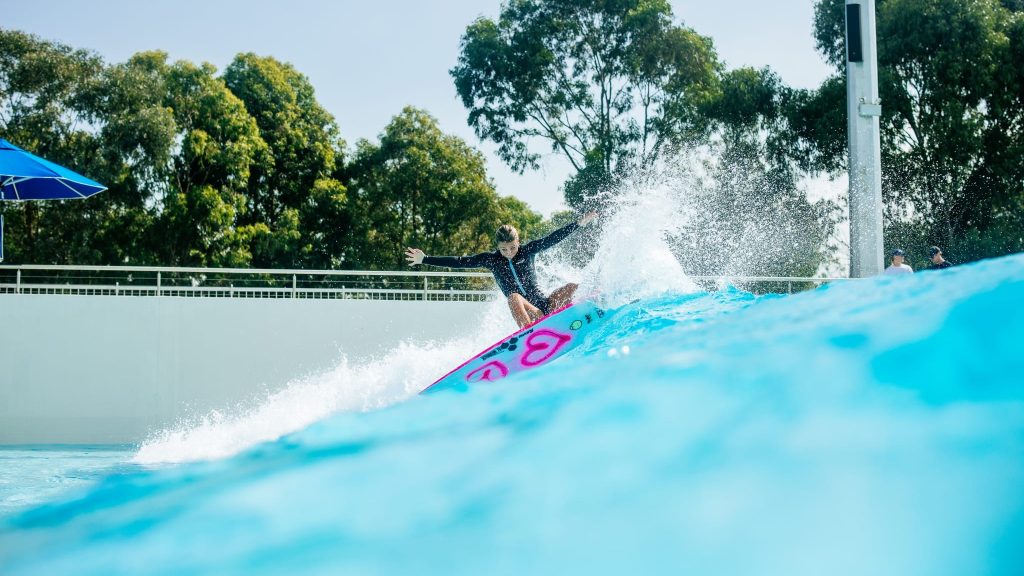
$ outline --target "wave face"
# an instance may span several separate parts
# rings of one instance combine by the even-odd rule
[[[7,574],[269,574],[296,573],[414,574],[663,573],[744,574],[1024,574],[1024,316],[1024,255],[936,272],[842,283],[790,296],[757,296],[727,287],[716,292],[664,291],[623,305],[605,326],[559,362],[508,381],[429,396],[415,396],[416,381],[432,382],[428,369],[396,370],[391,356],[325,378],[323,398],[363,397],[322,407],[313,422],[276,439],[244,441],[240,450],[180,457],[188,438],[166,447],[168,464],[151,464],[108,477],[74,499],[51,503],[7,520],[0,533],[0,572]],[[456,350],[424,346],[394,357],[429,358],[434,350],[455,362]],[[159,442],[151,444],[150,462],[161,462]]]

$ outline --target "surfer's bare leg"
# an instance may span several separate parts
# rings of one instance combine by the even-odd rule
[[[508,299],[508,304],[512,314],[519,327],[522,328],[530,324],[535,320],[541,317],[543,314],[539,309],[531,304],[521,295],[517,293],[512,293]]]
[[[569,303],[578,287],[578,285],[574,283],[569,283],[553,292],[548,301],[550,311],[554,312]]]

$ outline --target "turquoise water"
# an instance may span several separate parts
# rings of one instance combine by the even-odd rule
[[[20,512],[28,508],[59,498],[68,493],[91,485],[110,474],[129,470],[134,467],[130,462],[135,451],[131,446],[109,445],[94,446],[84,445],[33,445],[29,446],[0,446],[0,519]]]
[[[1024,566],[1024,255],[932,273],[841,283],[794,296],[756,296],[730,288],[711,293],[667,294],[626,305],[594,336],[556,364],[499,384],[425,397],[410,395],[381,409],[335,413],[284,437],[215,460],[123,468],[81,491],[0,520],[0,574],[682,574],[1023,574]]]

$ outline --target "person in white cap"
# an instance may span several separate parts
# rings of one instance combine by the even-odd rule
[[[901,249],[895,249],[891,255],[891,265],[886,268],[883,273],[889,275],[913,274],[913,269],[904,262],[904,251]]]

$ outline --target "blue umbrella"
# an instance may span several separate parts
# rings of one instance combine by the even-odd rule
[[[46,200],[86,198],[107,189],[105,186],[61,166],[34,155],[12,144],[6,140],[0,138],[0,200]],[[0,213],[0,261],[3,261],[3,219]]]

